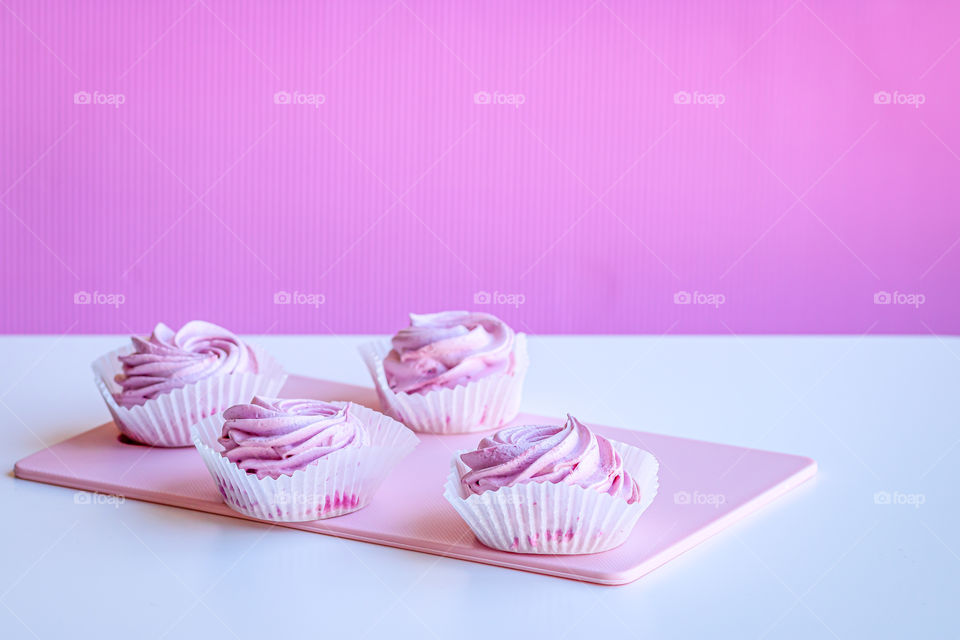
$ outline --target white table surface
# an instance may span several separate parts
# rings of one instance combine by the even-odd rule
[[[530,343],[532,362],[522,409],[535,413],[572,412],[583,420],[812,456],[820,465],[816,479],[629,586],[602,587],[139,502],[77,504],[74,490],[13,479],[14,461],[110,419],[92,383],[89,362],[125,341],[124,337],[0,337],[0,449],[7,472],[0,482],[4,518],[0,532],[0,638],[431,637],[449,639],[516,637],[682,638],[959,637],[956,609],[960,588],[960,472],[960,339],[931,337],[534,337]],[[296,373],[367,385],[367,374],[354,349],[363,337],[253,337]],[[923,504],[876,504],[875,492],[888,491],[894,500]]]

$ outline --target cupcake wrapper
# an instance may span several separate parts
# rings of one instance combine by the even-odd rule
[[[250,401],[254,395],[277,396],[287,377],[280,365],[268,354],[256,346],[251,346],[258,362],[258,373],[247,372],[238,374],[216,375],[148,400],[144,404],[129,408],[119,406],[115,396],[121,389],[114,376],[123,372],[119,356],[132,353],[132,347],[117,349],[101,357],[92,364],[98,389],[120,431],[132,440],[155,447],[191,447],[190,427],[204,418],[218,414],[232,405]]]
[[[463,472],[469,470],[461,461],[458,453],[454,458],[445,488],[444,496],[485,546],[509,552],[537,554],[586,554],[607,551],[623,544],[633,529],[638,519],[654,500],[658,489],[658,460],[649,452],[614,441],[614,445],[623,458],[625,468],[637,480],[642,500],[630,505],[625,500],[578,486],[545,482],[529,482],[473,495],[463,488],[460,479]]]
[[[259,478],[254,474],[245,471],[222,455],[223,447],[217,440],[222,433],[223,419],[218,415],[199,422],[191,428],[193,443],[201,455],[227,505],[239,512],[258,519],[277,522],[302,522],[339,516],[361,509],[369,504],[378,488],[399,462],[417,446],[419,439],[401,424],[380,413],[355,404],[350,404],[350,413],[362,422],[372,438],[369,446],[338,450],[289,475]]]
[[[361,345],[360,351],[373,380],[384,412],[418,432],[437,434],[453,434],[485,431],[500,427],[514,419],[519,412],[523,384],[529,363],[525,333],[516,335],[514,370],[510,373],[499,373],[450,389],[438,389],[419,394],[397,393],[390,389],[382,363],[392,348],[390,340],[379,340]]]

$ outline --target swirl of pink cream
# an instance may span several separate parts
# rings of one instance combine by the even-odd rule
[[[349,405],[339,406],[322,401],[302,399],[274,399],[255,397],[250,404],[241,404],[228,408],[223,415],[225,421],[219,441],[224,447],[222,455],[249,473],[256,474],[257,478],[287,476],[334,451],[367,445],[371,442],[369,435],[361,422],[349,414]]]
[[[208,322],[191,321],[175,332],[162,322],[158,324],[149,338],[131,337],[135,352],[120,357],[123,373],[117,375],[116,380],[122,387],[117,399],[119,404],[127,408],[139,405],[158,396],[212,376],[248,372],[256,373],[258,369],[256,358],[252,350],[230,331]]]
[[[410,326],[398,332],[392,339],[392,349],[384,360],[384,371],[390,388],[395,392],[420,393],[442,388],[452,388],[495,373],[512,371],[515,363],[514,356],[515,333],[509,326],[491,314],[451,311],[432,314],[410,314]]]
[[[566,483],[609,494],[632,503],[639,501],[640,493],[636,482],[623,467],[622,459],[609,440],[592,432],[588,427],[569,415],[564,426],[548,426],[526,425],[507,428],[482,439],[477,450],[462,454],[460,459],[471,469],[460,478],[463,485],[470,493],[477,494],[527,482]]]

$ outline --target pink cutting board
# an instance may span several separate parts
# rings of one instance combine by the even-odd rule
[[[282,526],[471,561],[607,585],[630,583],[816,475],[816,463],[809,458],[602,426],[594,426],[604,436],[650,450],[660,461],[660,488],[657,498],[642,517],[625,545],[605,553],[575,556],[513,554],[490,549],[480,544],[441,494],[454,451],[475,447],[481,435],[440,436],[420,435],[421,444],[401,463],[367,508],[341,517],[304,523],[286,523]],[[105,424],[23,459],[14,466],[16,477],[246,519],[225,505],[199,456],[193,448],[157,449],[125,443],[113,423]],[[353,401],[376,409],[379,404],[372,389],[292,375],[283,390],[283,396]],[[561,423],[560,419],[521,414],[517,423]]]

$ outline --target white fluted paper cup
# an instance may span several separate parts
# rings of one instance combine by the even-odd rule
[[[498,373],[449,389],[436,389],[421,393],[394,392],[387,382],[383,362],[392,348],[390,340],[377,340],[360,346],[360,351],[372,378],[384,412],[418,432],[437,434],[453,434],[485,431],[501,427],[515,418],[519,412],[523,384],[529,363],[525,333],[517,333],[514,351],[514,366],[512,371]]]
[[[288,475],[258,478],[256,474],[248,472],[222,455],[223,447],[218,441],[224,422],[220,414],[206,419],[191,427],[193,443],[201,455],[226,504],[236,511],[258,519],[277,522],[299,522],[330,518],[356,511],[368,505],[384,480],[402,459],[418,445],[419,439],[408,429],[388,416],[353,403],[334,402],[339,406],[350,405],[350,415],[361,421],[370,435],[371,445],[337,450]]]
[[[484,545],[504,551],[517,553],[566,555],[598,553],[618,547],[626,541],[640,516],[652,503],[657,493],[659,463],[651,453],[635,447],[611,441],[622,457],[625,468],[639,485],[640,500],[632,505],[621,498],[573,485],[544,482],[529,482],[476,494],[468,492],[459,480],[469,468],[460,460],[460,451],[453,459],[444,492],[445,497]]]
[[[249,401],[255,395],[276,396],[288,377],[278,362],[259,347],[251,345],[258,365],[258,373],[249,372],[216,375],[147,400],[144,404],[128,408],[121,406],[116,399],[122,388],[114,378],[123,371],[119,357],[133,352],[132,346],[117,349],[102,356],[92,364],[96,385],[120,431],[130,439],[155,447],[191,447],[190,427],[202,419],[215,415],[235,404]]]

